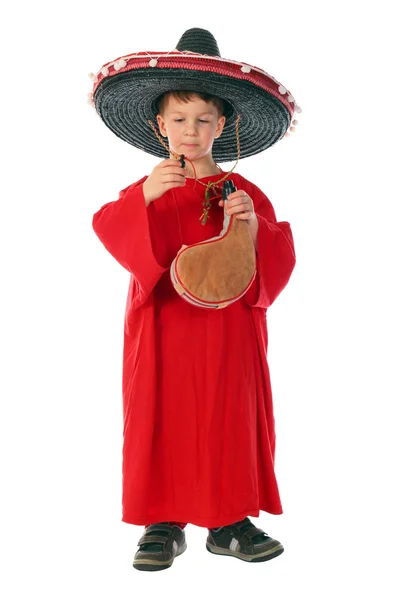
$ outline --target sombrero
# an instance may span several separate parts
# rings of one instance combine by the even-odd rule
[[[212,153],[216,162],[234,161],[238,156],[235,122],[240,114],[240,157],[244,158],[260,153],[294,131],[297,122],[294,118],[301,110],[290,91],[273,77],[258,67],[228,59],[222,58],[215,38],[209,31],[193,27],[183,34],[174,50],[167,52],[146,51],[122,56],[103,65],[98,72],[89,74],[94,86],[88,97],[88,101],[95,109],[108,128],[121,139],[150,154],[162,158],[169,158],[168,150],[160,144],[149,121],[156,125],[157,100],[164,92],[175,90],[203,92],[220,97],[227,103],[226,122],[222,135],[214,141]]]

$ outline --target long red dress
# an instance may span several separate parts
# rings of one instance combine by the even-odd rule
[[[189,178],[184,188],[174,188],[146,207],[142,187],[147,176],[121,191],[117,200],[105,204],[93,217],[93,229],[107,250],[131,274],[125,313],[122,388],[123,403],[122,522],[138,525],[167,521],[185,522],[209,528],[230,524],[247,516],[258,517],[260,509],[275,515],[283,512],[274,469],[275,453],[275,428],[267,351],[266,310],[286,286],[296,262],[292,232],[288,222],[277,222],[272,204],[259,188],[238,174],[232,173],[229,177],[252,198],[259,223],[256,279],[244,297],[221,310],[202,309],[187,303],[175,291],[170,280],[169,268],[182,243],[188,245],[219,235],[223,222],[223,208],[214,200],[206,226],[199,222],[205,187]],[[202,178],[203,182],[220,180],[222,174]]]

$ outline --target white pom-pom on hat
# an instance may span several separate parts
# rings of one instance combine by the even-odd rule
[[[95,107],[94,101],[93,98],[93,93],[91,92],[90,91],[87,95],[87,103],[93,107]]]
[[[297,113],[301,113],[302,111],[302,110],[296,103],[295,106],[295,110]]]
[[[283,95],[287,93],[287,91],[285,87],[281,85],[279,85],[278,91]]]
[[[114,69],[118,71],[119,70],[125,67],[127,63],[126,62],[124,59],[120,59],[116,61],[113,66],[114,66]]]
[[[91,71],[88,75],[91,80],[95,83],[99,80],[98,79],[97,75],[92,72]]]
[[[158,60],[154,58],[149,61],[149,66],[152,67],[156,67],[156,66],[158,62]]]
[[[101,73],[105,76],[106,76],[109,74],[109,70],[108,67],[104,67],[101,69]]]
[[[241,67],[241,71],[244,73],[249,73],[251,72],[251,68],[249,66],[245,65],[244,65]]]

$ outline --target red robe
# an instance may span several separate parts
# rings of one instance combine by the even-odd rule
[[[259,188],[235,172],[228,176],[252,198],[259,223],[256,278],[246,295],[226,308],[215,310],[198,308],[184,301],[174,289],[170,280],[169,268],[182,243],[188,245],[219,235],[223,224],[223,208],[214,200],[206,226],[199,222],[205,187],[189,178],[185,187],[170,190],[146,207],[142,187],[147,176],[121,191],[117,200],[105,204],[93,217],[93,229],[107,250],[131,274],[125,313],[122,388],[123,403],[122,522],[138,525],[167,521],[185,522],[209,528],[230,524],[247,516],[258,517],[260,509],[275,515],[283,512],[274,469],[275,453],[275,429],[267,350],[268,341],[266,311],[287,284],[296,262],[292,233],[288,222],[277,222],[272,204]],[[220,180],[220,174],[201,179],[203,182]]]

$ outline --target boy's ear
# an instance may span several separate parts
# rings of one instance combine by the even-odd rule
[[[226,117],[225,116],[221,116],[218,120],[216,130],[215,139],[219,138],[222,133],[226,121]]]
[[[157,122],[159,127],[159,129],[163,137],[166,137],[167,135],[166,129],[165,127],[165,123],[161,115],[159,113],[156,118],[157,118]]]

